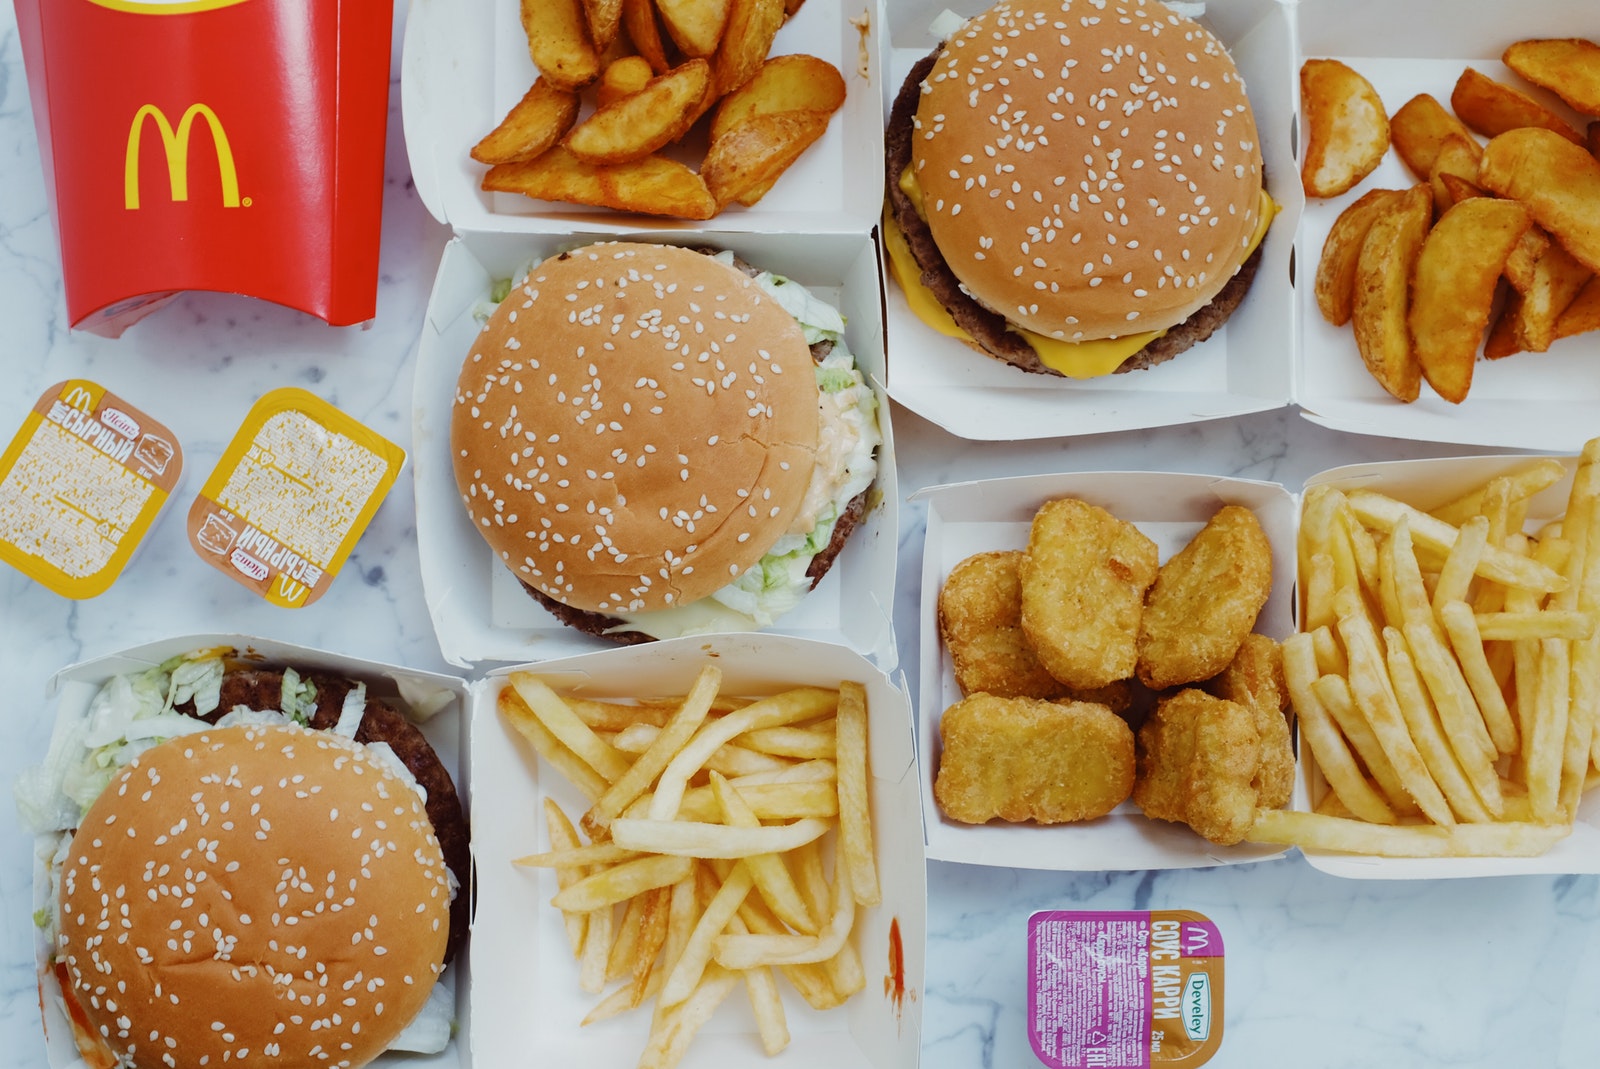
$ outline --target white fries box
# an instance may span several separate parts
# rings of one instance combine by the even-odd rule
[[[860,910],[852,936],[866,972],[866,988],[837,1010],[814,1012],[779,978],[792,1042],[772,1064],[826,1067],[913,1067],[919,1056],[926,916],[926,883],[909,701],[886,675],[862,656],[839,646],[769,634],[743,634],[661,642],[524,666],[558,689],[597,699],[686,694],[708,656],[723,672],[721,693],[762,697],[796,685],[836,686],[844,679],[867,686],[871,807],[883,904]],[[496,713],[497,698],[513,668],[499,668],[472,685],[471,775],[479,796],[472,821],[477,891],[471,983],[475,1001],[469,1041],[476,1066],[523,1065],[534,1051],[549,1065],[630,1065],[638,1061],[649,1031],[650,1006],[579,1029],[579,1023],[600,999],[578,988],[578,971],[559,912],[548,903],[558,890],[554,870],[516,867],[514,859],[551,848],[543,814],[544,799],[554,799],[575,822],[589,804]],[[745,992],[736,988],[689,1047],[683,1067],[765,1063]]]
[[[486,167],[471,159],[468,153],[522,97],[537,76],[519,16],[519,0],[414,0],[409,7],[402,56],[402,113],[412,174],[421,199],[435,217],[460,230],[617,233],[638,230],[820,233],[839,232],[868,233],[879,215],[882,185],[882,129],[878,39],[883,21],[881,0],[810,0],[780,30],[768,55],[807,53],[832,63],[846,80],[846,100],[819,141],[810,146],[753,208],[732,205],[707,222],[683,221],[531,199],[518,194],[484,192],[480,187]],[[697,129],[675,153],[697,170],[706,139]],[[581,119],[593,109],[591,88]]]
[[[1148,370],[1081,380],[1025,373],[977,353],[959,340],[939,334],[913,315],[899,286],[886,276],[889,392],[898,402],[960,437],[981,440],[1016,440],[1099,433],[1187,423],[1279,408],[1292,403],[1296,302],[1291,281],[1294,230],[1304,202],[1293,152],[1297,77],[1293,36],[1293,7],[1270,0],[1210,0],[1201,19],[1229,48],[1249,90],[1263,150],[1267,190],[1281,208],[1266,237],[1259,271],[1244,302],[1217,335],[1168,362]],[[990,6],[983,0],[897,0],[891,7],[883,61],[885,116],[909,69],[939,42],[928,28],[946,7],[970,16]]]
[[[1278,640],[1293,634],[1293,572],[1296,506],[1289,492],[1277,484],[1201,475],[1130,472],[1100,472],[1019,477],[931,487],[915,495],[927,503],[926,541],[923,554],[918,729],[921,793],[930,859],[1019,868],[1067,870],[1135,870],[1188,868],[1260,861],[1283,856],[1281,848],[1244,843],[1226,848],[1213,845],[1181,825],[1146,818],[1130,800],[1096,821],[1048,826],[992,822],[974,827],[945,818],[934,799],[933,785],[939,763],[939,723],[944,710],[961,698],[947,649],[939,636],[938,597],[953,566],[976,552],[1026,549],[1033,515],[1048,500],[1073,496],[1100,506],[1135,526],[1156,543],[1163,562],[1190,540],[1222,505],[1237,504],[1254,510],[1272,546],[1274,585],[1255,630]]]
[[[1557,341],[1547,353],[1524,353],[1476,363],[1469,397],[1458,406],[1443,401],[1424,383],[1420,400],[1406,406],[1391,399],[1364,368],[1350,326],[1334,328],[1318,314],[1312,281],[1326,236],[1338,216],[1349,204],[1372,189],[1406,189],[1417,182],[1392,149],[1375,171],[1342,197],[1307,200],[1298,236],[1299,289],[1298,402],[1306,418],[1332,428],[1366,434],[1560,452],[1577,450],[1593,432],[1596,407],[1600,400],[1600,336],[1592,333]],[[1334,58],[1346,63],[1373,83],[1390,115],[1418,93],[1430,93],[1448,110],[1454,84],[1466,66],[1527,92],[1583,129],[1585,122],[1552,94],[1524,82],[1499,60],[1504,48],[1518,39],[1594,37],[1596,28],[1592,6],[1559,0],[1534,0],[1508,5],[1491,0],[1302,0],[1293,11],[1298,21],[1296,70],[1304,58]],[[1299,109],[1300,89],[1297,77],[1287,88],[1295,95],[1291,115]]]
[[[50,680],[47,695],[56,698],[55,737],[62,737],[85,717],[91,700],[104,682],[116,675],[144,670],[181,654],[203,649],[230,648],[243,660],[334,673],[364,682],[372,697],[399,698],[415,712],[432,712],[419,726],[451,774],[465,805],[471,790],[467,760],[467,684],[459,678],[345,656],[259,637],[234,634],[208,634],[169,638],[65,667]],[[371,1064],[379,1068],[403,1066],[436,1069],[468,1069],[472,1064],[465,1040],[472,1018],[468,956],[465,948],[440,980],[453,995],[458,1031],[443,1052],[430,1055],[384,1054]],[[54,971],[45,966],[53,949],[38,937],[35,946],[48,1061],[52,1069],[82,1066]],[[40,837],[34,860],[34,909],[53,909],[47,867],[56,837]]]
[[[1508,875],[1600,873],[1600,797],[1592,790],[1584,796],[1571,834],[1541,856],[1525,858],[1437,858],[1415,859],[1381,858],[1308,850],[1301,851],[1312,866],[1331,875],[1361,879],[1424,879]],[[1344,490],[1359,488],[1377,491],[1429,511],[1498,475],[1526,467],[1536,456],[1486,456],[1353,465],[1322,472],[1308,480],[1306,489],[1326,484]],[[1530,532],[1564,513],[1577,462],[1575,457],[1558,457],[1567,468],[1567,477],[1530,500],[1526,529]],[[1299,777],[1292,808],[1310,810],[1324,798],[1328,788],[1308,745],[1300,746]]]
[[[418,507],[417,535],[425,596],[442,652],[448,661],[465,667],[479,662],[540,660],[607,648],[612,644],[564,626],[537,604],[498,560],[472,526],[456,486],[449,455],[450,412],[459,371],[481,327],[480,316],[495,280],[519,277],[529,266],[561,251],[599,240],[643,240],[728,249],[757,266],[788,276],[839,308],[847,319],[845,338],[861,370],[875,385],[883,443],[878,452],[879,470],[867,513],[824,578],[797,608],[776,621],[771,631],[842,643],[866,653],[886,670],[893,670],[896,654],[891,625],[899,496],[887,397],[883,391],[884,345],[876,250],[868,234],[692,234],[686,233],[542,234],[461,233],[446,246],[429,302],[417,353],[413,403],[413,464]]]

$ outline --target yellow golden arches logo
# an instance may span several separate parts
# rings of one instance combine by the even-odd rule
[[[210,128],[218,160],[223,206],[236,208],[241,204],[236,167],[232,151],[221,122],[209,106],[195,102],[184,112],[175,131],[162,109],[152,104],[142,105],[135,114],[128,135],[125,166],[125,208],[132,210],[140,208],[139,171],[141,138],[146,118],[153,119],[161,138],[168,166],[171,201],[188,201],[188,150],[196,116],[204,118]]]
[[[90,0],[90,2],[102,7],[114,10],[137,14],[164,15],[175,15],[206,11],[236,5],[247,0]]]

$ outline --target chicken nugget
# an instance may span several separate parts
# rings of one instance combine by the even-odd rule
[[[1132,789],[1135,771],[1135,744],[1132,731],[1123,720],[1103,706],[1087,703],[1061,704],[1026,698],[1004,698],[978,693],[947,708],[939,724],[942,749],[934,789],[935,799],[946,816],[961,823],[980,824],[995,818],[1014,822],[1030,820],[1043,824],[1090,820],[1107,814],[1128,797]]]
[[[1074,498],[1049,501],[1034,516],[1027,553],[1020,564],[1023,631],[1049,674],[1078,691],[1102,687],[1132,675],[1137,661],[1137,641],[1144,598],[1158,570],[1158,549],[1141,531],[1100,508]]]
[[[958,563],[946,580],[939,597],[939,620],[942,637],[951,656],[957,683],[963,695],[987,693],[1003,697],[1055,698],[1066,694],[1066,688],[1043,668],[1021,629],[1021,596],[1018,569],[1023,554],[1020,550],[979,553]]]
[[[1272,570],[1271,546],[1252,511],[1232,505],[1221,508],[1191,542],[1162,565],[1145,602],[1138,637],[1138,676],[1148,687],[1157,690],[1208,679],[1229,665],[1244,638],[1251,630],[1271,590]]]
[[[1138,734],[1138,768],[1132,798],[1148,817],[1186,824],[1213,844],[1230,845],[1240,842],[1254,822],[1259,797],[1254,781],[1260,765],[1261,743],[1254,713],[1243,706],[1196,689],[1185,689],[1162,701]]]
[[[1281,647],[1277,642],[1265,636],[1253,633],[1246,636],[1230,665],[1205,685],[1212,695],[1241,704],[1254,712],[1261,743],[1260,763],[1254,783],[1258,791],[1258,807],[1279,808],[1287,804],[1292,792],[1295,762],[1288,711],[1289,698],[1283,674]]]

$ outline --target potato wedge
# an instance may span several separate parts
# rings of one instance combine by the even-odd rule
[[[1515,88],[1490,78],[1473,68],[1467,67],[1459,78],[1452,93],[1451,106],[1457,116],[1469,127],[1491,138],[1513,129],[1533,127],[1554,131],[1575,144],[1582,144],[1582,136],[1566,121],[1529,95]]]
[[[700,176],[681,163],[655,155],[623,164],[599,165],[584,163],[559,144],[534,161],[497,165],[484,176],[482,188],[489,191],[515,192],[539,199],[611,208],[616,210],[700,220],[712,218],[718,207]]]
[[[1600,45],[1584,39],[1536,39],[1516,42],[1506,49],[1502,57],[1504,63],[1524,79],[1555,94],[1576,111],[1591,115],[1600,115]]]
[[[712,119],[709,137],[714,142],[750,116],[797,110],[813,110],[831,113],[843,105],[846,94],[845,82],[839,71],[828,62],[806,54],[775,56],[766,60],[752,77],[740,87],[722,98]]]
[[[1357,259],[1368,231],[1381,212],[1404,195],[1402,190],[1373,189],[1345,208],[1335,222],[1324,243],[1315,279],[1314,291],[1319,309],[1327,322],[1341,327],[1351,319]]]
[[[1504,270],[1504,276],[1518,294],[1525,293],[1533,286],[1538,263],[1553,243],[1540,226],[1532,225],[1523,235],[1508,258]]]
[[[603,108],[625,96],[642,91],[656,75],[649,62],[642,56],[634,55],[621,58],[607,66],[602,73],[598,83],[596,101],[599,108]]]
[[[1555,337],[1559,339],[1600,329],[1600,275],[1588,282],[1562,313],[1556,322]]]
[[[1475,146],[1478,142],[1467,127],[1429,94],[1418,94],[1390,116],[1391,141],[1399,157],[1419,180],[1428,180],[1442,144],[1452,134],[1459,134]]]
[[[1472,198],[1450,208],[1428,232],[1418,256],[1413,277],[1408,318],[1415,354],[1426,380],[1443,399],[1459,404],[1468,394],[1479,347],[1489,318],[1496,287],[1508,254],[1530,224],[1528,213],[1519,202],[1492,198]]]
[[[1559,245],[1547,240],[1543,251],[1532,265],[1528,286],[1518,293],[1519,300],[1509,303],[1503,317],[1508,323],[1518,351],[1545,352],[1556,338],[1556,321],[1595,274],[1576,260]]]
[[[1585,139],[1588,150],[1596,159],[1600,159],[1600,120],[1588,122],[1585,133]]]
[[[1493,139],[1486,148],[1479,168],[1479,183],[1492,192],[1524,202],[1535,221],[1591,271],[1600,272],[1600,161],[1583,149],[1548,130],[1529,128],[1510,131]]]
[[[1450,205],[1466,199],[1488,195],[1483,189],[1471,181],[1448,172],[1439,172],[1438,177],[1447,194]],[[1437,199],[1437,189],[1435,193]]]
[[[575,91],[592,82],[600,73],[599,53],[589,38],[581,0],[520,0],[521,21],[528,39],[530,56],[543,78],[554,88]]]
[[[579,98],[575,93],[554,88],[542,77],[535,81],[523,98],[510,110],[499,125],[474,146],[470,154],[473,159],[490,165],[532,159],[546,151],[571,129],[579,113]]]
[[[618,164],[645,157],[682,136],[697,117],[712,72],[705,59],[692,59],[666,74],[652,79],[642,90],[619,98],[598,110],[568,133],[563,144],[577,159],[594,164]]]
[[[1457,198],[1445,180],[1446,176],[1454,176],[1469,182],[1475,181],[1481,149],[1475,141],[1458,134],[1452,134],[1442,142],[1429,176],[1433,191],[1436,217],[1441,216],[1454,204]]]
[[[1306,113],[1306,144],[1301,177],[1306,194],[1315,197],[1333,197],[1348,191],[1377,167],[1390,145],[1389,120],[1380,97],[1367,79],[1339,60],[1313,59],[1304,62],[1300,72],[1302,96]]]
[[[662,24],[673,41],[687,57],[708,57],[714,54],[728,21],[731,0],[654,0]]]
[[[826,129],[832,113],[804,110],[752,116],[712,143],[700,171],[712,196],[719,205],[726,205],[762,186],[769,187]]]
[[[784,21],[784,0],[732,0],[725,31],[712,60],[718,94],[724,95],[736,89],[753,76],[766,59],[778,30]]]
[[[1431,189],[1425,182],[1406,191],[1401,197],[1386,205],[1370,227],[1357,259],[1352,316],[1357,346],[1368,369],[1385,390],[1401,401],[1412,402],[1420,395],[1421,368],[1414,353],[1407,324],[1408,286],[1432,217]]]
[[[591,41],[595,49],[603,54],[618,36],[621,24],[622,0],[582,0],[582,5]]]
[[[622,25],[638,53],[646,59],[656,74],[663,74],[670,70],[672,65],[667,55],[666,46],[657,17],[656,7],[653,0],[622,0]]]

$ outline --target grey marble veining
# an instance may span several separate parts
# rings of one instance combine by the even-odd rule
[[[242,631],[443,671],[418,582],[412,489],[403,475],[325,599],[297,613],[272,608],[200,561],[186,543],[183,513],[253,399],[280,385],[307,387],[400,444],[410,443],[412,348],[446,231],[429,218],[410,188],[397,110],[391,108],[378,318],[367,328],[332,329],[294,312],[236,297],[191,294],[113,342],[66,331],[56,246],[46,206],[13,15],[8,4],[0,15],[0,405],[0,433],[8,437],[45,386],[74,375],[94,378],[169,423],[186,446],[186,473],[171,508],[121,580],[105,596],[79,604],[56,597],[9,568],[0,570],[0,783],[43,756],[49,731],[46,681],[59,667],[130,644],[183,632]],[[1589,1066],[1600,1064],[1593,1033],[1600,1000],[1600,904],[1593,876],[1418,883],[1348,882],[1321,875],[1292,854],[1284,860],[1209,870],[1070,874],[931,864],[927,977],[923,990],[923,1064],[936,1069],[1033,1066],[1024,1028],[1024,934],[1027,915],[1039,909],[1195,908],[1217,921],[1227,945],[1226,1034],[1217,1066]],[[1283,482],[1292,488],[1321,468],[1357,461],[1450,455],[1471,450],[1338,434],[1312,425],[1288,409],[1220,422],[1052,442],[969,444],[898,408],[894,413],[902,490],[973,478],[1055,471],[1118,469],[1194,471]],[[0,818],[0,1069],[44,1065],[32,962],[30,843],[10,818]],[[902,665],[915,687],[923,507],[903,504],[895,617]]]

